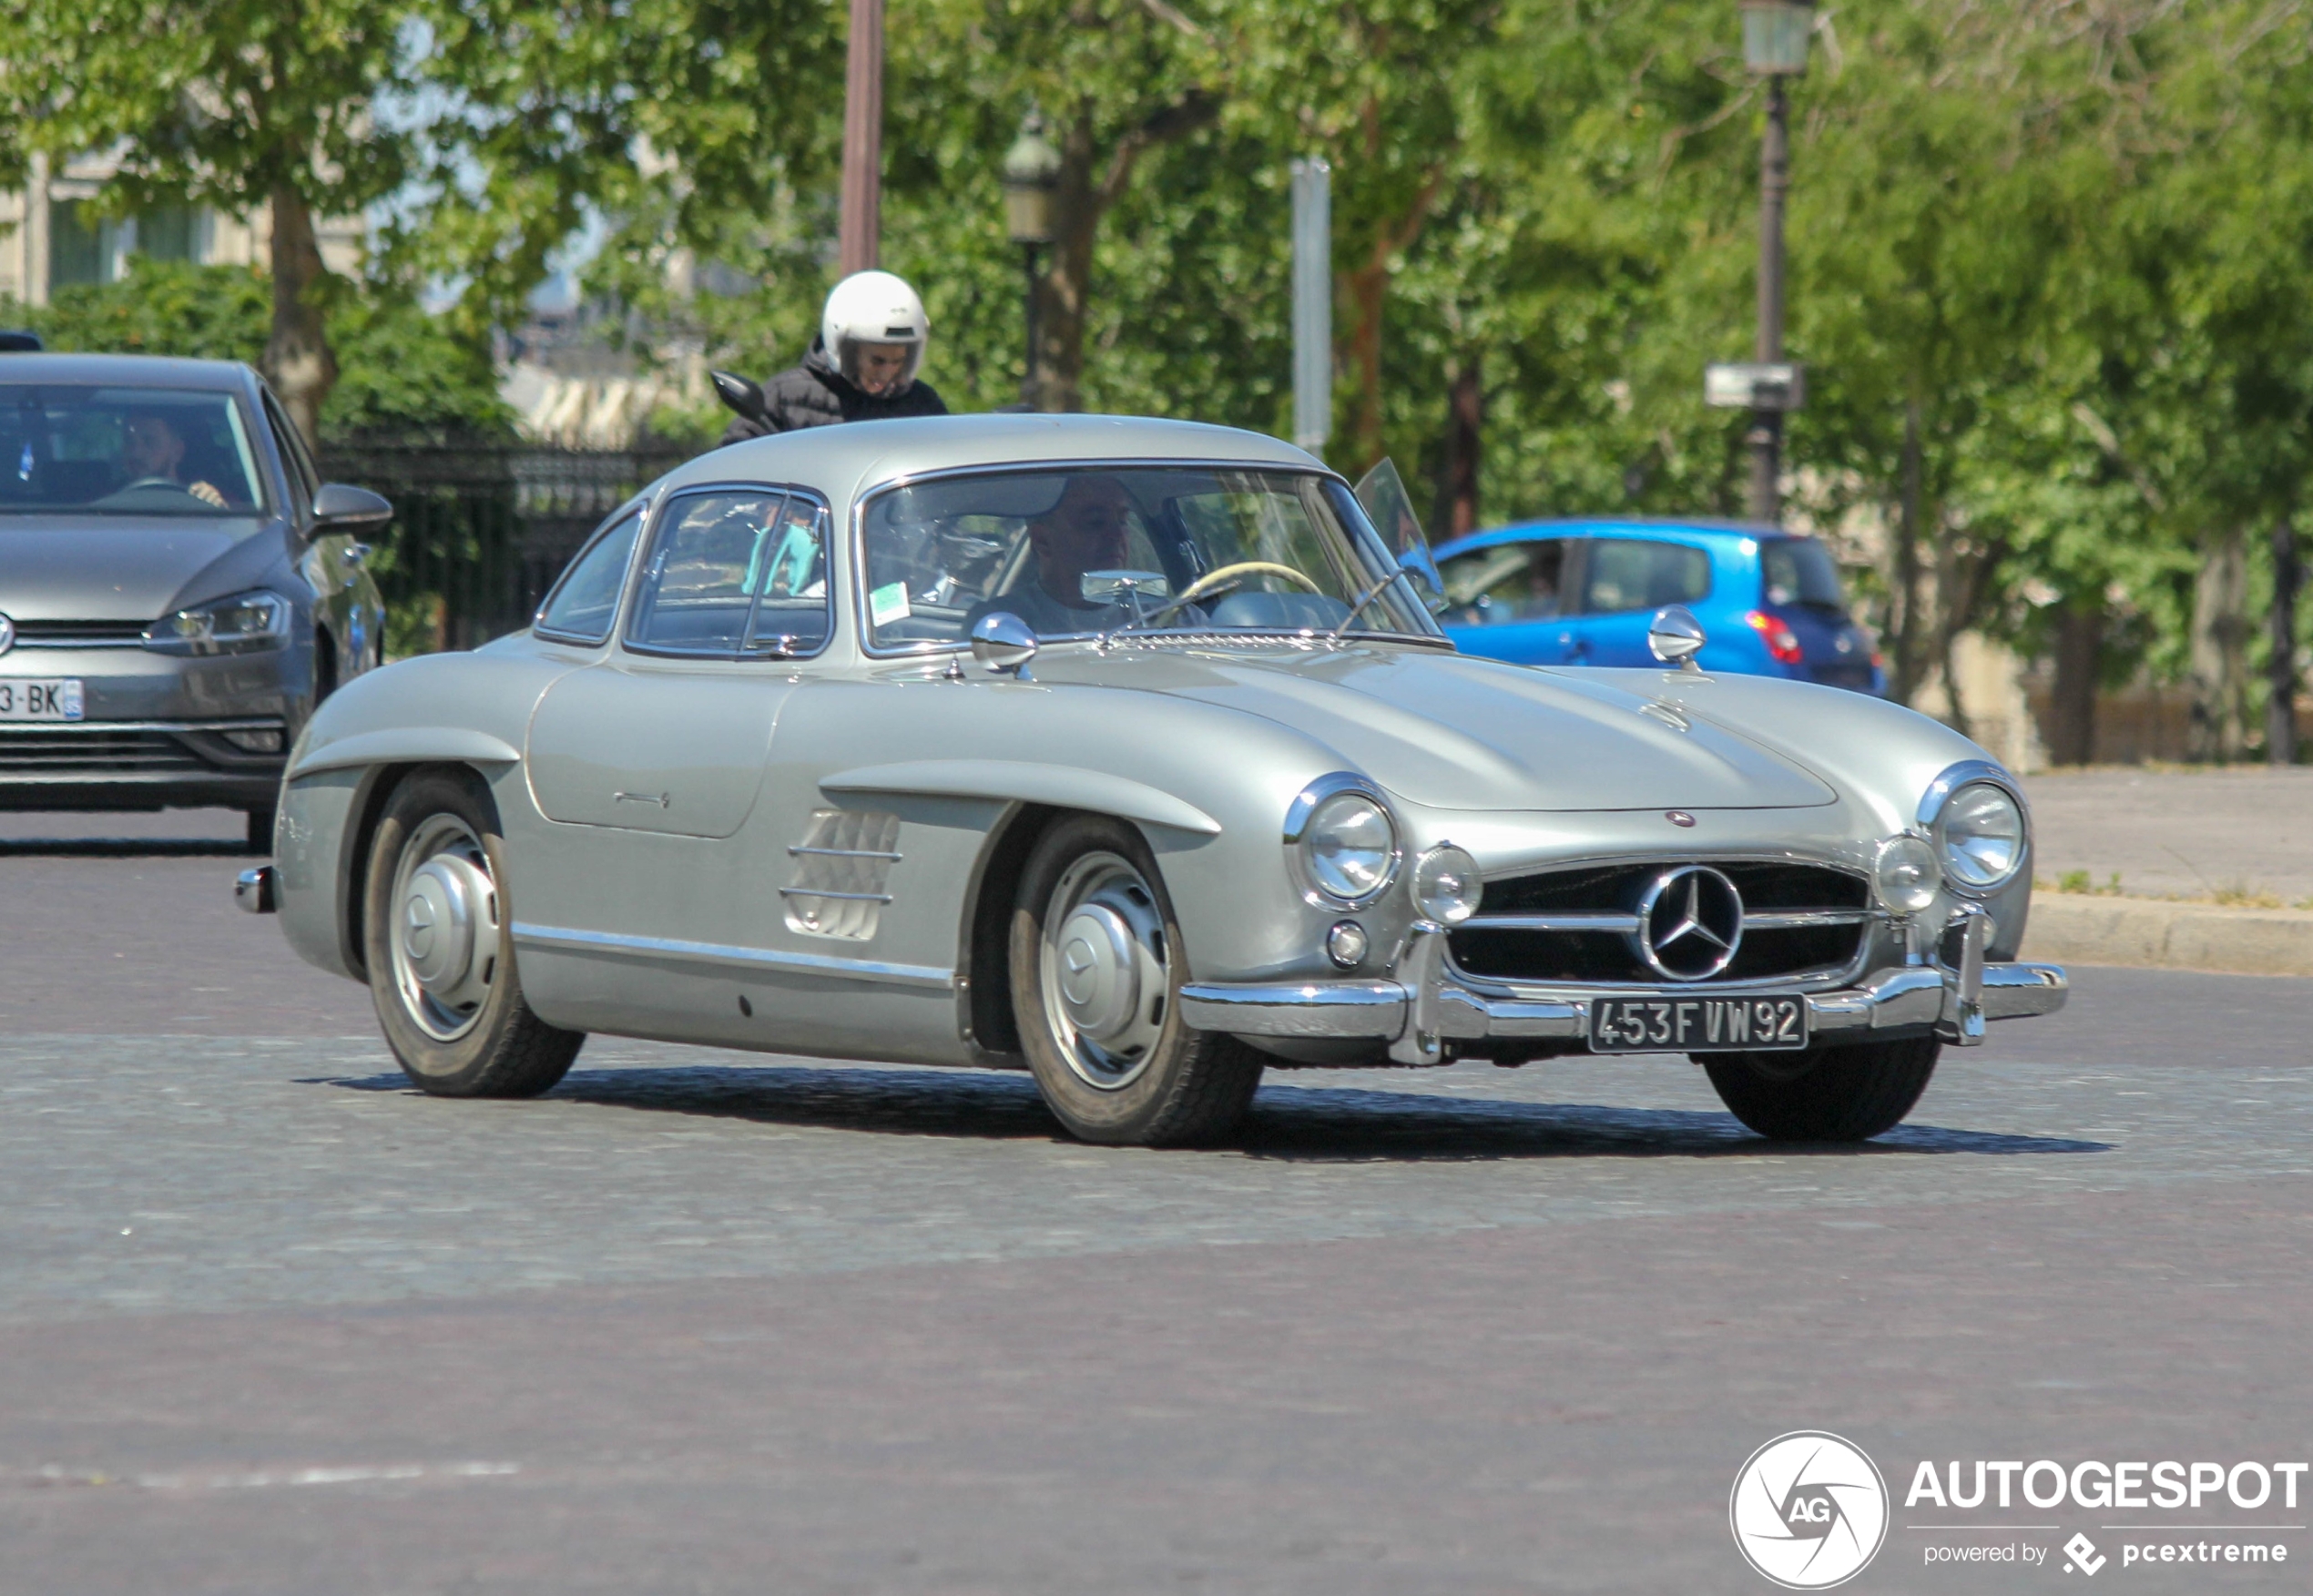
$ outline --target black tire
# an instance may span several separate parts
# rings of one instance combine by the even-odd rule
[[[253,854],[269,855],[272,852],[276,815],[274,806],[252,808],[246,811],[246,847]]]
[[[503,840],[488,789],[470,772],[439,769],[416,772],[393,789],[372,843],[363,905],[365,957],[374,1004],[386,1040],[410,1081],[428,1093],[454,1097],[525,1097],[547,1091],[566,1074],[586,1037],[548,1024],[533,1013],[522,993],[501,883],[505,879]],[[403,910],[403,937],[397,941],[392,915]],[[420,927],[406,913],[414,907],[427,920]]]
[[[1920,1099],[1934,1072],[1941,1044],[1934,1036],[1811,1049],[1804,1052],[1727,1052],[1696,1055],[1725,1104],[1745,1125],[1763,1136],[1780,1141],[1855,1143],[1879,1135],[1900,1123]]]
[[[1194,1030],[1179,1018],[1178,991],[1187,966],[1181,935],[1153,855],[1136,828],[1112,819],[1087,816],[1063,819],[1040,838],[1029,858],[1015,899],[1010,941],[1011,991],[1024,1052],[1046,1104],[1073,1135],[1097,1144],[1156,1146],[1205,1145],[1226,1136],[1240,1122],[1260,1082],[1264,1055],[1230,1036]],[[1129,958],[1100,964],[1088,987],[1101,1009],[1090,1030],[1076,1023],[1088,1008],[1072,1009],[1055,939],[1079,920],[1077,914],[1107,915],[1121,927]]]

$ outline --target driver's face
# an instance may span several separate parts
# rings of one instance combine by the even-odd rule
[[[158,415],[141,415],[131,417],[127,425],[122,459],[133,477],[172,477],[185,452],[185,445],[168,421]]]
[[[1116,567],[1124,559],[1131,501],[1119,485],[1109,479],[1093,478],[1073,481],[1053,510],[1028,528],[1036,552],[1039,578],[1046,591],[1070,604],[1081,603],[1081,578],[1086,572]]]
[[[857,347],[858,387],[869,394],[881,395],[896,383],[906,369],[910,351],[907,345],[895,343],[864,343]]]

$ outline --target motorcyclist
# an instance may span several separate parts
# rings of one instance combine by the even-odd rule
[[[931,385],[917,377],[928,341],[928,321],[920,298],[903,280],[889,272],[871,270],[853,274],[836,285],[825,302],[820,328],[800,363],[763,384],[768,422],[743,416],[732,421],[720,441],[726,444],[770,433],[848,422],[947,414],[947,407]]]

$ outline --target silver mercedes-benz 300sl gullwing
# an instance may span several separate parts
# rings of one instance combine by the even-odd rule
[[[2064,972],[2016,959],[2030,894],[2030,824],[2018,782],[1964,737],[1906,708],[1811,685],[1682,668],[1702,634],[1681,610],[1656,617],[1659,670],[1533,669],[1459,656],[1432,620],[1411,516],[1380,531],[1345,481],[1298,449],[1239,431],[1146,420],[1014,416],[878,422],[769,438],[710,452],[662,479],[600,529],[524,631],[474,652],[410,659],[348,684],[313,717],[288,766],[272,868],[239,886],[311,962],[370,984],[387,1042],[417,1085],[445,1096],[535,1094],[562,1076],[588,1032],[912,1063],[1026,1068],[1067,1130],[1101,1143],[1186,1144],[1225,1134],[1267,1069],[1685,1052],[1746,1124],[1771,1137],[1852,1141],[1893,1127],[1920,1098],[1943,1045],[1980,1042],[1986,1022],[2058,1010]]]

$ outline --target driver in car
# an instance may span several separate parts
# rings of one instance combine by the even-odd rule
[[[1112,630],[1130,623],[1130,611],[1124,604],[1089,604],[1082,595],[1082,579],[1087,572],[1116,569],[1125,562],[1133,502],[1122,484],[1110,475],[1072,475],[1053,508],[1027,523],[1032,558],[1026,576],[1010,591],[981,600],[966,614],[965,633],[986,614],[1014,614],[1041,636]]]
[[[227,502],[221,491],[207,481],[183,482],[180,471],[188,445],[168,416],[155,410],[132,412],[127,419],[120,459],[130,478],[115,491],[116,494],[158,487],[175,488],[215,508],[227,508]]]

